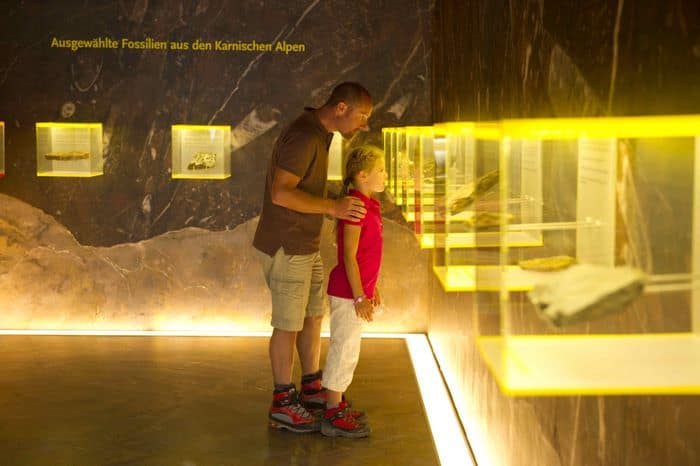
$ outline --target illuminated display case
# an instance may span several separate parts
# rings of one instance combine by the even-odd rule
[[[498,200],[500,237],[516,232],[535,232],[543,236],[542,247],[517,248],[507,241],[500,242],[498,265],[498,293],[478,294],[475,300],[478,347],[504,393],[515,395],[633,394],[700,394],[700,116],[658,117],[514,120],[502,121],[497,135],[481,140],[490,146],[497,141],[499,162]],[[511,271],[520,269],[516,278]]]
[[[385,158],[385,168],[387,175],[387,186],[386,190],[391,196],[393,201],[396,202],[396,197],[395,188],[396,184],[394,179],[395,175],[395,169],[396,157],[394,148],[395,134],[398,129],[391,127],[382,127],[383,147]]]
[[[42,122],[36,124],[37,152],[37,175],[51,177],[91,177],[103,175],[102,123],[72,123]]]
[[[414,220],[415,190],[414,180],[419,147],[419,138],[421,127],[404,127],[400,133],[398,157],[397,164],[398,199],[400,199],[399,205],[403,216],[406,221],[411,222]]]
[[[344,161],[343,154],[343,142],[341,133],[335,130],[329,149],[328,174],[326,179],[333,181],[343,181],[343,165]]]
[[[432,127],[413,126],[396,128],[383,128],[384,149],[387,175],[387,189],[393,198],[395,203],[401,208],[403,216],[408,222],[413,223],[416,235],[420,239],[424,230],[423,225],[430,231],[434,216],[433,210],[434,204],[433,194],[435,163],[433,149],[433,139],[436,129]],[[433,238],[428,234],[429,242]]]
[[[413,130],[413,135],[409,134],[406,138],[415,145],[415,163],[413,173],[413,197],[412,206],[407,216],[413,224],[413,228],[421,248],[430,248],[434,247],[435,213],[435,182],[438,175],[437,170],[436,157],[444,157],[444,137],[440,126],[418,128]]]
[[[5,174],[5,140],[4,133],[5,127],[4,122],[0,121],[0,177],[3,177]]]
[[[542,211],[542,166],[536,151],[529,149],[507,160],[513,167],[509,170],[502,170],[500,165],[501,125],[495,122],[445,124],[440,127],[444,138],[444,156],[435,157],[439,182],[435,186],[435,220],[432,234],[423,238],[424,247],[432,245],[435,249],[433,270],[446,291],[498,291],[501,278],[498,250],[502,239],[514,248],[529,248],[543,246],[542,233],[529,224],[525,226],[511,225],[509,230],[502,234],[499,228],[501,217],[505,215],[516,216],[518,224],[540,220]],[[520,289],[527,283],[526,274],[516,266],[508,268],[509,286]],[[509,209],[501,208],[500,181],[505,172],[512,178],[507,184],[509,191],[505,199]]]
[[[388,191],[393,199],[394,203],[399,206],[402,205],[403,200],[399,194],[399,185],[398,174],[400,153],[405,150],[405,129],[398,127],[388,127],[382,129],[383,133],[385,160],[387,175],[387,183]]]
[[[401,200],[400,204],[404,218],[408,223],[413,223],[417,233],[421,226],[414,222],[419,221],[433,221],[433,201],[429,193],[433,181],[430,171],[430,165],[433,158],[432,140],[434,131],[434,127],[416,126],[404,127],[401,134],[404,143],[399,145],[401,149],[398,161],[399,196]]]
[[[172,179],[225,179],[231,176],[230,162],[231,134],[230,126],[182,125],[173,125],[171,129],[172,139]]]

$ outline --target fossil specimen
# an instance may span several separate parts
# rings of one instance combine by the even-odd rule
[[[192,160],[187,167],[188,170],[198,170],[212,168],[216,165],[216,154],[208,152],[198,152],[193,155]]]
[[[79,160],[87,159],[91,156],[88,152],[82,151],[58,151],[54,152],[50,152],[45,154],[45,159],[50,160],[58,160],[62,161]]]
[[[482,228],[499,227],[502,217],[509,222],[513,217],[513,215],[508,213],[490,212],[477,212],[464,222],[471,227],[479,229]]]
[[[523,270],[546,271],[552,271],[561,270],[573,265],[576,261],[576,259],[570,256],[562,255],[557,256],[545,257],[522,260],[517,263]]]
[[[478,197],[486,193],[498,183],[499,179],[499,173],[497,169],[487,173],[472,183],[469,183],[452,195],[449,204],[451,216],[468,209]]]
[[[578,264],[557,272],[553,272],[536,284],[528,296],[543,318],[557,327],[593,319],[625,310],[630,303],[641,294],[645,283],[645,276],[640,270],[630,267],[609,267],[584,264]]]

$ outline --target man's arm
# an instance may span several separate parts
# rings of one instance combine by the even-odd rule
[[[271,199],[274,204],[302,213],[313,213],[330,215],[337,218],[355,221],[362,219],[367,212],[361,199],[350,196],[335,200],[314,196],[297,188],[301,180],[298,176],[286,170],[276,167],[271,190]]]

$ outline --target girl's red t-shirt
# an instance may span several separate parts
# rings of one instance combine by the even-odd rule
[[[350,299],[354,298],[346,273],[343,250],[344,246],[344,224],[359,225],[361,229],[358,247],[356,256],[359,267],[362,285],[366,298],[373,299],[381,263],[383,243],[383,227],[380,209],[380,203],[376,200],[368,197],[356,190],[351,190],[348,194],[359,198],[363,201],[367,212],[364,218],[358,222],[339,220],[337,226],[337,264],[329,274],[328,295]]]

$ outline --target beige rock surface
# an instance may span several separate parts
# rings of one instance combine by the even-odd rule
[[[93,247],[80,245],[70,232],[52,217],[25,203],[9,196],[0,195],[0,293],[4,309],[0,316],[0,329],[205,330],[269,330],[270,298],[251,243],[257,222],[256,218],[230,231],[214,232],[198,228],[186,228],[136,243],[126,243],[108,247]],[[385,220],[385,248],[384,263],[380,285],[388,310],[368,327],[367,331],[424,331],[427,324],[427,291],[425,285],[428,263],[409,230],[389,220]],[[335,263],[334,233],[331,222],[326,222],[321,251],[328,271]]]

